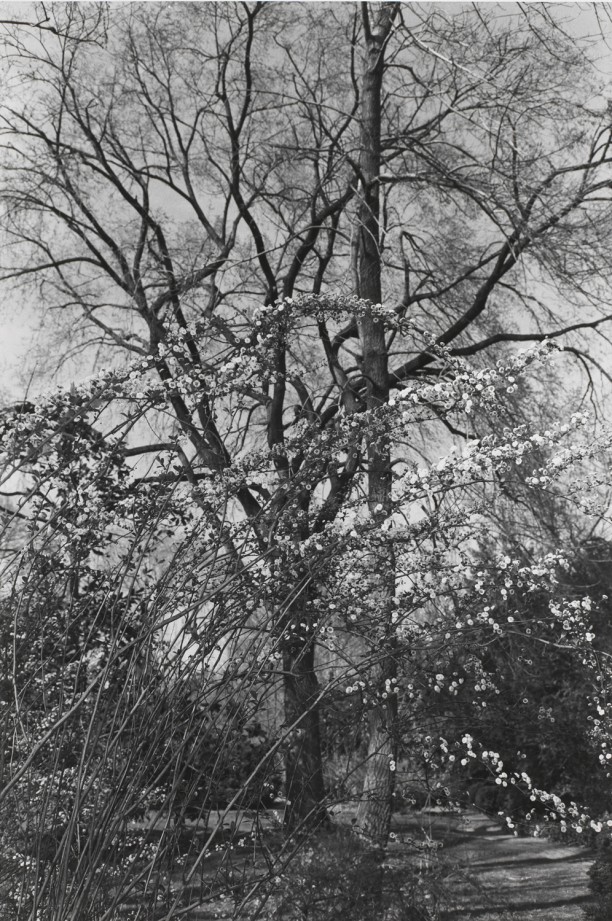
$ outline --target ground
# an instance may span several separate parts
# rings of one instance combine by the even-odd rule
[[[407,877],[407,867],[422,869],[429,906],[436,906],[440,921],[583,921],[582,909],[589,899],[588,871],[595,858],[594,852],[586,848],[553,842],[546,837],[517,837],[503,829],[490,818],[472,810],[461,813],[418,811],[394,815],[387,863],[396,881]],[[225,846],[209,856],[201,868],[203,881],[217,879],[220,871],[236,882],[244,872],[250,877],[265,868],[259,847],[242,847],[242,842],[256,826],[274,851],[281,844],[280,815],[269,813],[239,815],[233,811],[224,815],[213,813],[208,820],[213,827],[220,820],[230,840],[240,844],[228,861]],[[196,891],[191,897],[187,886],[179,899],[186,908],[185,921],[216,921],[233,917],[231,902],[214,899],[197,908]],[[198,822],[185,831],[185,836],[201,846],[208,836]],[[350,825],[355,811],[343,810],[334,819],[340,824]],[[180,892],[183,871],[178,868],[173,880]],[[436,842],[439,847],[428,847],[427,842]],[[344,916],[337,921],[352,921]],[[166,913],[160,908],[160,919]]]
[[[396,841],[392,848],[399,857],[407,842],[417,831],[419,822],[424,825],[431,838],[445,842],[439,853],[439,859],[447,868],[443,877],[444,889],[448,889],[453,903],[446,905],[443,915],[444,921],[582,921],[582,907],[588,899],[588,872],[595,854],[584,848],[553,843],[544,837],[516,837],[503,831],[487,817],[473,811],[459,815],[423,815],[395,816],[393,825]]]

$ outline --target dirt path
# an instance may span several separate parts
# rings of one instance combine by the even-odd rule
[[[563,846],[542,838],[515,837],[506,833],[489,818],[476,812],[462,814],[411,813],[393,816],[391,845],[388,852],[389,862],[400,878],[409,864],[431,869],[440,893],[440,907],[444,921],[583,921],[583,907],[589,899],[588,872],[595,855],[585,848]],[[233,916],[227,902],[215,901],[190,910],[185,917],[192,921],[209,921]],[[238,824],[243,831],[249,831],[253,819],[232,813],[224,818],[227,826]],[[443,844],[437,851],[416,847],[428,839]],[[347,825],[354,814],[348,810],[339,821]],[[181,876],[178,872],[176,882],[180,883]]]
[[[450,921],[548,921],[583,921],[582,907],[588,900],[588,870],[594,859],[593,853],[583,848],[558,845],[543,838],[518,838],[505,833],[489,819],[476,813],[468,813],[462,816],[395,817],[394,827],[399,848],[415,833],[420,820],[433,838],[445,842],[439,856],[447,872],[444,884],[453,894],[454,905],[447,910],[445,917]]]

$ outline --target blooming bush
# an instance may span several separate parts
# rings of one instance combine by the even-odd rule
[[[505,795],[501,804],[512,829],[517,798],[576,831],[598,827],[597,815],[573,795],[566,803],[560,787],[571,779],[549,773],[560,728],[580,729],[584,753],[607,787],[610,745],[609,670],[596,645],[596,598],[568,596],[557,583],[563,557],[545,552],[526,561],[501,552],[488,511],[509,468],[520,472],[527,490],[578,491],[578,472],[612,445],[610,433],[593,434],[582,412],[540,434],[521,424],[456,443],[424,460],[409,449],[415,436],[442,419],[453,426],[500,407],[518,375],[556,355],[546,343],[490,368],[472,368],[386,309],[353,299],[313,298],[279,302],[258,312],[251,335],[226,367],[217,364],[205,373],[190,357],[212,331],[209,323],[174,330],[153,355],[4,415],[1,447],[5,478],[18,496],[4,526],[14,548],[5,566],[4,630],[7,640],[2,689],[7,725],[3,809],[17,798],[26,805],[20,820],[35,844],[24,849],[17,826],[8,847],[18,858],[24,891],[57,921],[92,904],[104,889],[108,912],[129,903],[137,878],[142,901],[163,899],[170,913],[182,903],[172,875],[180,866],[188,892],[196,879],[209,901],[229,884],[211,858],[234,847],[223,831],[226,816],[268,801],[283,760],[286,829],[298,841],[306,826],[325,820],[330,798],[321,751],[333,766],[333,795],[358,797],[364,810],[389,816],[394,793],[417,783],[441,802],[453,797],[445,784],[475,763]],[[300,410],[279,442],[263,443],[254,427],[230,429],[232,456],[211,450],[211,419],[240,419],[256,393],[264,402],[276,368],[273,349],[308,324],[367,316],[430,350],[442,369],[434,380],[408,380],[385,403],[370,409],[337,405],[326,424]],[[363,911],[370,897],[368,887],[349,891],[332,878],[323,884],[325,857],[312,856],[312,879],[294,881],[305,901],[319,884],[328,894],[312,911]],[[384,504],[366,498],[368,444],[388,442],[393,459],[391,490]],[[553,685],[561,671],[586,693],[571,720]],[[166,417],[179,409],[189,417],[193,442],[167,430]],[[209,819],[212,807],[220,811],[208,830],[185,841],[185,822]],[[365,881],[368,856],[356,848],[347,875]],[[530,719],[552,749],[548,762],[525,727]],[[151,444],[133,443],[144,418],[158,440]],[[125,837],[145,815],[148,821],[136,842]],[[589,509],[596,509],[598,478],[590,480]],[[276,874],[272,860],[253,891]],[[490,564],[483,564],[482,533],[487,533]],[[278,911],[294,909],[281,897]]]
[[[569,802],[579,799],[595,817],[607,806],[607,787],[602,784],[602,767],[607,760],[609,718],[606,707],[609,672],[597,638],[600,623],[606,622],[608,599],[586,597],[584,586],[572,584],[572,565],[560,558],[556,568],[552,560],[538,573],[506,555],[501,562],[493,560],[477,572],[476,591],[463,597],[461,611],[470,641],[450,645],[431,662],[424,662],[419,692],[425,720],[450,739],[461,725],[471,725],[474,734],[507,765],[512,763],[520,778],[509,788],[500,784],[487,759],[468,762],[468,788],[472,802],[492,814],[502,813],[515,820],[542,817],[542,803],[534,806],[530,790],[521,779],[523,774],[538,777],[540,786]],[[447,744],[446,763],[456,779],[450,786],[466,787],[465,771]]]

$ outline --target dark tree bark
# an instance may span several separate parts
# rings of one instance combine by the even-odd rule
[[[289,726],[297,724],[288,741],[285,760],[287,804],[285,817],[286,825],[289,829],[312,827],[326,821],[325,788],[323,776],[319,711],[320,689],[315,670],[315,641],[311,638],[287,643],[283,654],[285,723]]]
[[[388,401],[389,394],[388,357],[384,326],[377,318],[375,306],[382,302],[381,278],[380,187],[382,92],[385,63],[385,49],[398,8],[396,3],[384,3],[371,23],[367,3],[362,3],[365,51],[361,96],[361,145],[359,165],[361,196],[357,212],[356,294],[374,304],[374,310],[359,322],[359,331],[362,347],[362,364],[366,387],[366,408],[373,414]],[[381,664],[373,669],[371,693],[378,699],[369,714],[367,764],[363,793],[358,812],[358,824],[361,834],[380,847],[384,847],[388,839],[395,774],[396,746],[394,727],[396,712],[395,697],[383,698],[385,681],[396,677],[396,665],[391,648],[390,623],[395,577],[392,546],[381,541],[373,566],[377,574],[372,587],[373,600],[380,613]],[[379,523],[389,514],[391,506],[391,460],[389,439],[382,425],[373,427],[372,435],[368,440],[368,499],[370,514]]]

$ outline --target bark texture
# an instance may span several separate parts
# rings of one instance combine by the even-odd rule
[[[326,821],[325,791],[322,767],[320,726],[318,700],[320,690],[315,670],[315,649],[312,641],[305,640],[285,647],[283,659],[285,723],[290,726],[299,721],[289,739],[285,758],[286,788],[288,803],[286,811],[286,826],[292,830],[304,826],[311,827]]]
[[[374,21],[370,21],[367,4],[362,4],[365,46],[361,102],[360,199],[357,212],[356,294],[376,305],[382,302],[381,278],[380,187],[382,94],[385,48],[399,4],[388,3],[381,5]],[[391,649],[390,624],[395,578],[392,547],[381,541],[372,562],[373,570],[371,586],[372,606],[378,613],[381,623],[376,628],[377,638],[381,645],[382,659],[371,678],[371,693],[377,697],[368,721],[368,746],[366,776],[357,818],[360,833],[378,847],[384,847],[388,839],[394,783],[395,739],[395,708],[392,700],[383,697],[386,679],[394,678],[396,668]],[[388,356],[384,328],[374,312],[360,321],[363,371],[367,389],[367,409],[373,413],[389,399]],[[374,428],[368,442],[368,503],[374,521],[383,521],[391,508],[391,464],[389,440],[383,425]]]

